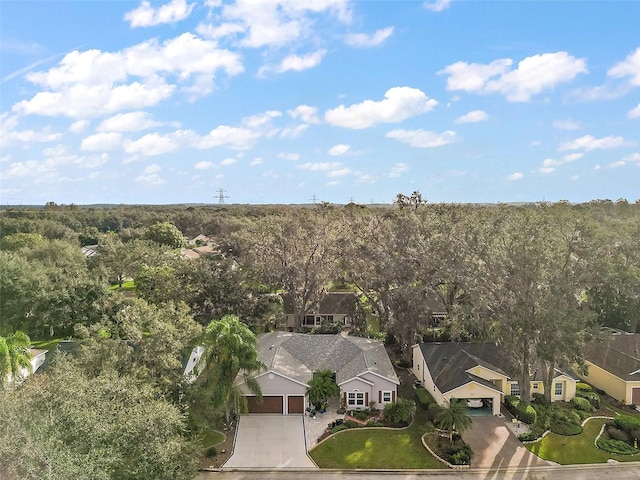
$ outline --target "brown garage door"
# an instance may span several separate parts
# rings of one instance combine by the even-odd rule
[[[304,413],[304,396],[288,396],[288,414],[300,414]]]
[[[632,404],[637,406],[640,405],[640,388],[632,388]]]
[[[249,413],[276,413],[283,414],[283,398],[280,396],[262,396],[262,403],[258,403],[256,397],[250,397],[247,397],[248,401]]]

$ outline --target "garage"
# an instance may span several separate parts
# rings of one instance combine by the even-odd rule
[[[263,396],[261,404],[258,402],[257,397],[251,396],[247,396],[249,413],[256,414],[262,413],[275,414],[283,414],[283,396]]]
[[[304,414],[304,396],[287,396],[287,414]]]

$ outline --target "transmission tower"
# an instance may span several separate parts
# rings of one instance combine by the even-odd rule
[[[313,193],[311,200],[313,204],[316,204],[317,202],[317,196],[314,194]]]
[[[230,198],[229,196],[225,195],[226,191],[224,189],[220,188],[216,190],[218,194],[217,197],[219,206],[220,205],[224,205],[225,203],[224,199],[226,198]]]

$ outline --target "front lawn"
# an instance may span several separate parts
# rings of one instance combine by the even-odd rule
[[[355,428],[339,432],[330,437],[308,453],[320,468],[360,469],[442,469],[447,467],[434,458],[422,445],[421,438],[423,434],[434,430],[426,416],[426,411],[418,406],[413,422],[407,429]],[[412,398],[414,390],[406,382],[401,382],[402,395],[406,398]]]
[[[606,463],[608,459],[614,459],[618,461],[640,461],[640,454],[627,456],[610,454],[595,447],[594,442],[603,424],[608,420],[604,419],[590,419],[584,426],[582,433],[574,436],[563,436],[552,433],[547,434],[543,439],[533,443],[525,445],[529,450],[543,459],[552,461],[563,465],[576,464],[601,463]]]

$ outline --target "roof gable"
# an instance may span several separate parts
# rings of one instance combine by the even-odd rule
[[[640,334],[622,334],[618,335],[611,335],[603,342],[594,342],[587,347],[585,351],[585,359],[590,362],[618,377],[626,381],[640,380]]]

